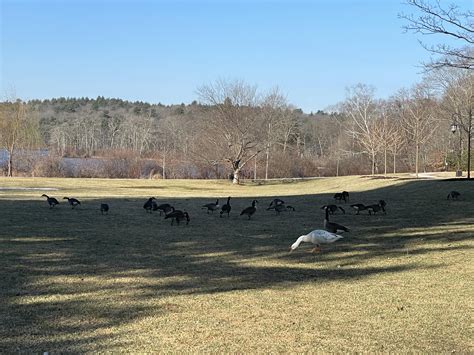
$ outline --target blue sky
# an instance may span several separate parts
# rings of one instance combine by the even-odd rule
[[[403,21],[397,18],[397,13],[414,11],[397,0],[249,1],[190,1],[125,1],[99,0],[93,1],[1,0],[1,75],[2,95],[14,89],[17,96],[24,99],[61,97],[103,96],[168,104],[197,100],[196,88],[219,78],[242,79],[264,91],[277,85],[287,96],[288,101],[307,112],[326,108],[344,99],[345,88],[360,82],[376,86],[378,97],[386,97],[403,87],[408,87],[421,79],[420,62],[428,60],[428,55],[418,43],[420,36],[402,33]],[[472,5],[470,0],[458,2],[465,8]]]

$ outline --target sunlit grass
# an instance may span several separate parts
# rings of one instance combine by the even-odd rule
[[[0,187],[57,188],[57,191],[0,189],[0,299],[0,352],[62,352],[109,351],[146,352],[352,352],[472,352],[472,255],[474,227],[474,194],[470,182],[410,180],[408,174],[390,179],[373,179],[369,177],[347,177],[301,181],[251,183],[235,186],[226,181],[60,179],[0,178]],[[342,240],[324,247],[322,254],[309,254],[310,245],[303,245],[289,255],[288,247],[299,235],[321,227],[324,214],[320,206],[333,202],[332,195],[341,190],[351,191],[351,202],[373,203],[382,198],[388,202],[388,215],[354,215],[346,203],[346,215],[334,215],[332,219],[349,227],[352,231]],[[192,215],[190,225],[173,226],[157,214],[146,214],[141,205],[150,195],[186,210]],[[233,196],[231,218],[220,218],[218,213],[208,215],[200,206],[218,197],[224,202],[227,196]],[[272,197],[282,197],[296,207],[296,211],[279,215],[265,209]],[[64,196],[80,198],[82,205],[73,211],[65,202],[49,210],[42,192],[60,199]],[[255,197],[260,202],[258,211],[250,221],[237,215]],[[460,201],[446,201],[446,194],[452,190],[461,191]],[[110,215],[100,215],[100,202],[108,202],[111,207]]]

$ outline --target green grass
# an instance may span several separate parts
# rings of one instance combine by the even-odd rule
[[[473,352],[472,342],[474,194],[471,182],[431,180],[413,180],[404,176],[390,179],[374,179],[367,177],[346,177],[294,182],[233,186],[226,181],[59,179],[0,178],[0,187],[52,187],[60,190],[45,192],[60,199],[64,196],[80,198],[82,205],[73,211],[64,203],[50,210],[39,190],[0,190],[0,352],[84,352],[88,351],[167,352],[362,352]],[[321,228],[324,214],[320,206],[332,202],[333,192],[350,190],[352,202],[372,203],[384,198],[388,204],[387,215],[355,215],[346,204],[347,215],[336,215],[331,219],[349,227],[352,231],[342,240],[324,247],[321,254],[306,253],[312,246],[304,244],[290,254],[287,249],[299,235]],[[172,226],[157,214],[147,214],[141,206],[149,195],[187,210],[192,218],[189,225]],[[200,206],[219,197],[224,201],[228,195],[233,196],[230,219],[206,213]],[[296,212],[278,215],[264,209],[273,197],[282,197],[296,208]],[[255,197],[260,202],[259,209],[251,221],[237,215]],[[446,196],[453,189],[463,193],[460,201],[447,201]],[[110,214],[102,216],[99,211],[101,201],[111,204]]]

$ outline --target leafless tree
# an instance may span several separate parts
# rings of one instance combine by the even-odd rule
[[[415,169],[416,177],[418,177],[419,169],[420,148],[432,137],[438,126],[439,121],[435,115],[436,103],[427,86],[422,84],[417,84],[410,91],[404,90],[400,91],[397,98],[401,112],[402,126],[408,138],[413,144],[415,148]]]
[[[4,101],[0,105],[0,147],[4,147],[7,151],[8,155],[7,170],[7,176],[13,176],[13,169],[14,157],[17,150],[30,148],[41,140],[40,139],[37,121],[34,119],[29,111],[27,104],[20,100]]]
[[[247,84],[242,81],[232,81],[218,80],[214,83],[202,86],[197,91],[200,100],[210,106],[204,114],[202,132],[207,132],[207,143],[212,146],[220,160],[229,163],[233,172],[233,183],[238,184],[240,180],[241,169],[265,148],[261,143],[263,139],[262,133],[266,131],[261,112],[261,101],[257,93],[256,87]]]
[[[377,126],[379,123],[379,118],[377,110],[377,105],[374,98],[374,88],[363,84],[359,84],[352,87],[347,90],[347,97],[342,106],[343,111],[351,120],[353,124],[347,131],[348,135],[354,136],[370,157],[371,161],[371,170],[373,176],[375,174],[376,160],[376,156],[380,149],[381,144],[377,130]]]
[[[399,14],[400,18],[404,19],[407,23],[404,27],[405,30],[424,35],[439,35],[456,40],[461,44],[458,48],[442,43],[432,46],[420,42],[425,49],[437,57],[424,64],[425,68],[429,70],[444,67],[449,67],[460,68],[470,70],[474,70],[474,13],[471,9],[463,10],[458,6],[453,4],[446,6],[442,6],[439,0],[432,2],[421,0],[408,0],[405,2],[419,13],[415,14]]]

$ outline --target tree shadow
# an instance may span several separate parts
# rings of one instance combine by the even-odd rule
[[[127,346],[126,337],[121,338],[122,327],[152,315],[159,317],[172,312],[185,312],[179,304],[169,301],[175,296],[282,287],[289,288],[298,283],[355,280],[382,274],[399,273],[426,268],[440,268],[441,264],[422,265],[412,261],[411,257],[441,255],[450,251],[473,249],[463,242],[472,240],[472,232],[461,229],[473,222],[472,192],[463,190],[455,181],[450,184],[439,181],[407,181],[395,186],[351,194],[346,215],[333,215],[331,219],[349,226],[351,230],[343,240],[325,247],[320,255],[307,254],[303,245],[290,255],[287,248],[300,235],[315,229],[322,229],[324,213],[319,207],[333,201],[333,193],[283,197],[297,211],[278,214],[264,209],[274,197],[256,197],[261,206],[251,220],[238,214],[253,198],[233,198],[231,217],[220,217],[218,213],[208,214],[200,207],[214,198],[185,198],[161,200],[191,213],[190,225],[171,226],[169,221],[155,213],[146,213],[142,207],[144,199],[116,198],[84,201],[80,207],[73,210],[63,204],[50,209],[40,197],[36,200],[0,199],[0,211],[3,221],[0,231],[0,296],[2,300],[0,308],[0,333],[7,335],[0,340],[0,351],[68,351],[75,352],[111,350],[103,345],[109,337],[114,339],[114,344]],[[387,200],[387,215],[350,214],[350,203],[359,202],[368,203]],[[446,201],[446,192],[454,189],[461,192],[464,199],[459,201]],[[98,205],[106,201],[111,207],[109,215],[101,215]],[[397,258],[397,264],[382,264],[380,258]]]

